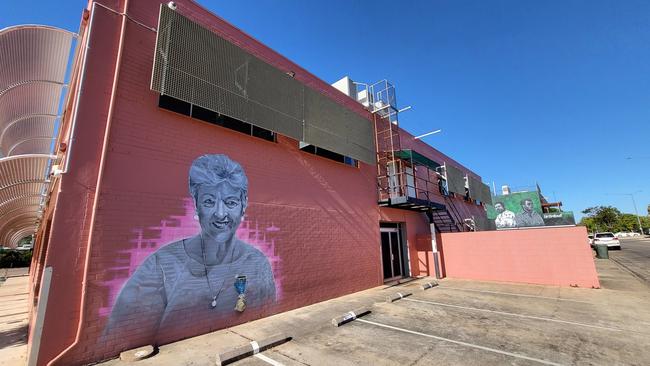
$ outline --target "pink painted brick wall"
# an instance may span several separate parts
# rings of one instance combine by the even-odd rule
[[[88,56],[87,78],[81,95],[76,138],[68,172],[61,179],[46,262],[54,271],[38,363],[45,364],[73,342],[81,313],[81,291],[87,292],[80,341],[57,364],[67,365],[84,364],[116,355],[122,350],[142,345],[127,337],[117,341],[97,344],[115,298],[115,292],[147,254],[170,241],[186,236],[191,227],[182,226],[193,215],[187,211],[187,171],[192,160],[205,153],[223,153],[242,164],[249,178],[249,207],[245,217],[255,230],[262,228],[274,240],[270,252],[277,261],[273,263],[277,282],[281,282],[281,299],[275,306],[262,312],[250,312],[218,327],[229,326],[382,284],[379,229],[379,220],[406,222],[413,274],[418,274],[416,237],[429,231],[424,214],[379,209],[377,205],[376,167],[361,163],[358,169],[299,151],[295,140],[280,136],[277,143],[265,141],[157,108],[158,94],[149,90],[155,39],[155,33],[131,21],[127,23],[113,119],[107,142],[103,139],[116,56],[121,16],[97,6]],[[191,1],[178,0],[178,10],[280,69],[295,71],[297,79],[360,114],[371,117],[360,105],[308,72]],[[129,17],[155,28],[160,0],[129,1]],[[88,273],[88,282],[82,283],[93,203],[98,202]],[[176,330],[167,336],[171,340],[197,335],[214,329],[215,324]],[[97,193],[98,167],[103,143],[108,147],[101,187]],[[121,12],[122,1],[101,0],[103,4]],[[467,205],[467,211],[479,210],[476,206]],[[63,129],[70,126],[67,118]]]
[[[181,227],[182,222],[192,221],[192,212],[188,213],[186,205],[188,196],[187,175],[192,160],[201,155],[211,153],[227,154],[243,166],[249,178],[249,203],[246,219],[253,229],[271,237],[274,272],[281,296],[273,308],[251,311],[221,324],[201,324],[166,335],[168,340],[180,339],[372,287],[382,284],[379,239],[379,212],[376,202],[375,167],[361,163],[358,169],[300,151],[296,140],[280,136],[277,143],[265,141],[158,108],[158,94],[149,90],[155,39],[155,33],[131,22],[127,22],[121,69],[118,80],[114,114],[108,140],[108,151],[98,201],[87,283],[81,283],[87,244],[90,213],[95,197],[97,173],[102,142],[121,17],[97,6],[87,69],[91,70],[82,93],[78,129],[69,172],[63,178],[55,213],[47,264],[55,269],[40,351],[39,364],[47,363],[73,342],[80,314],[79,307],[82,288],[87,292],[80,342],[56,364],[72,365],[88,363],[118,354],[122,350],[139,346],[136,335],[111,342],[98,343],[118,289],[147,254],[174,239],[185,237],[192,227]],[[359,105],[315,77],[189,1],[178,1],[179,8],[272,63],[297,71],[295,77],[361,114],[368,114]],[[156,25],[159,1],[130,1],[129,15],[145,24]],[[105,1],[106,5],[119,9],[113,2]]]
[[[592,287],[598,288],[599,284],[592,253],[587,241],[587,233],[584,227],[559,227],[516,230],[457,233],[441,233],[441,240],[444,264],[447,277],[478,280],[512,282],[564,286]]]

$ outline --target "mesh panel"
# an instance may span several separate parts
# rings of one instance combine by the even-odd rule
[[[374,131],[369,121],[310,88],[196,23],[161,4],[151,90],[257,126],[372,164],[375,162]]]
[[[476,179],[472,177],[469,177],[469,185],[470,197],[483,203],[491,204],[491,192],[489,186]]]
[[[488,219],[484,216],[473,216],[474,221],[476,229],[476,231],[485,231],[490,230],[490,224]]]
[[[370,164],[374,164],[376,156],[375,157],[372,125],[368,121],[312,89],[305,88],[305,122],[304,141],[308,143],[352,157]]]
[[[480,201],[486,204],[491,205],[492,203],[492,196],[491,191],[489,185],[483,183],[481,188],[482,192],[482,197]]]
[[[283,114],[268,107],[251,101],[249,110],[250,112],[250,119],[253,121],[262,120],[267,127],[263,127],[269,130],[278,132],[284,135],[293,137],[299,140],[302,138],[302,123],[301,121],[288,118]]]
[[[482,192],[481,191],[481,183],[476,179],[470,176],[468,179],[469,187],[469,197],[476,200],[482,201],[481,196]]]
[[[446,170],[447,180],[449,191],[461,195],[465,195],[465,181],[464,176],[466,175],[462,171],[455,167],[450,165],[446,165]]]
[[[249,92],[248,97],[262,105],[269,106],[281,113],[285,114],[299,122],[303,120],[303,99],[304,87],[301,83],[277,69],[257,59],[252,59],[250,63],[247,89]]]

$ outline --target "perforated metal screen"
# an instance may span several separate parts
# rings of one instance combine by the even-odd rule
[[[375,163],[374,133],[371,122],[301,83],[288,75],[164,5],[161,5],[151,87],[155,91],[231,117],[371,164]]]
[[[476,229],[476,231],[484,231],[491,230],[490,222],[489,221],[486,217],[482,216],[473,216],[474,221]]]
[[[469,197],[476,200],[480,200],[480,197],[479,199],[481,193],[479,188],[480,184],[480,182],[476,179],[470,176],[469,178],[468,176],[469,192]]]
[[[332,100],[309,88],[305,88],[305,115],[304,138],[305,142],[331,150],[373,164],[375,160],[373,129],[371,123],[354,112],[341,106]]]
[[[469,191],[470,197],[483,203],[491,204],[491,194],[489,186],[472,177],[469,177]]]
[[[482,192],[480,201],[486,204],[491,205],[492,203],[492,196],[491,191],[489,185],[481,183],[481,190]]]
[[[491,193],[489,186],[476,179],[472,177],[469,177],[469,193],[470,197],[483,203],[492,204]]]
[[[449,191],[461,195],[465,195],[465,174],[459,169],[455,167],[450,165],[446,165],[446,172],[448,187]]]

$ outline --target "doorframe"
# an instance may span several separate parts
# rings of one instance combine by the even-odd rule
[[[398,247],[400,259],[400,263],[402,267],[402,274],[398,276],[394,276],[390,278],[383,278],[384,269],[383,260],[383,253],[380,253],[380,261],[382,277],[384,282],[389,282],[397,279],[409,277],[411,276],[410,261],[410,255],[408,246],[408,242],[406,239],[406,232],[405,223],[401,222],[380,222],[380,251],[383,251],[381,240],[381,232],[396,232],[399,243]]]

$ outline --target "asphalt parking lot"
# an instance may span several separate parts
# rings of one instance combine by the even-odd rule
[[[281,332],[293,337],[289,342],[234,363],[238,365],[466,365],[526,365],[530,364],[563,365],[647,365],[650,358],[650,292],[645,284],[615,262],[608,260],[597,260],[597,268],[602,281],[600,289],[562,288],[546,286],[482,282],[447,279],[440,281],[440,286],[421,291],[420,284],[431,280],[423,279],[395,286],[376,288],[217,332],[161,347],[158,355],[137,363],[143,365],[214,365],[218,352]],[[372,312],[340,327],[332,326],[330,319],[363,305],[368,306]],[[412,296],[390,303],[385,302],[386,295],[413,292]],[[126,364],[117,359],[106,363],[112,365]]]
[[[634,237],[632,238],[621,238],[621,250],[614,251],[610,252],[610,259],[614,261],[622,267],[627,270],[636,277],[650,286],[650,238],[640,238]]]

